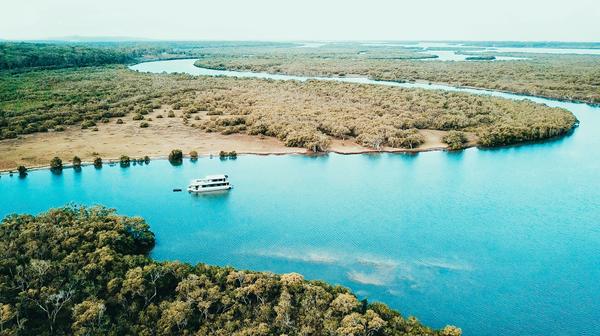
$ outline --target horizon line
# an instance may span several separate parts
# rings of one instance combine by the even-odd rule
[[[91,35],[83,35],[81,36],[76,35],[72,36],[47,37],[39,38],[26,38],[18,39],[4,38],[0,37],[0,41],[5,42],[279,42],[283,43],[288,42],[310,42],[329,43],[352,42],[505,42],[554,43],[558,42],[563,43],[600,43],[600,40],[580,40],[576,41],[558,40],[533,40],[495,39],[484,40],[474,39],[255,39],[251,38],[233,39],[228,38],[218,39],[207,38],[191,39],[177,39],[179,38],[167,39],[140,37],[99,35],[95,36]]]

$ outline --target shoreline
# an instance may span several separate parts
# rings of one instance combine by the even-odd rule
[[[343,151],[338,149],[328,150],[324,152],[313,152],[305,150],[282,152],[275,151],[271,152],[238,152],[237,156],[278,156],[291,155],[314,156],[324,156],[329,154],[348,155],[381,154],[415,154],[427,152],[446,151],[451,151],[444,147],[431,147],[433,148],[413,149],[406,149],[388,148],[379,150],[373,149],[369,149],[353,151]],[[28,172],[32,171],[49,170],[50,164],[44,164],[28,167],[26,166]],[[112,164],[119,165],[120,157],[112,158],[108,158],[102,158],[103,162],[103,166]],[[13,169],[6,169],[0,168],[0,176],[12,174],[18,175],[16,167]],[[211,153],[199,153],[197,158],[208,158],[210,157],[219,158],[219,156]],[[168,160],[168,155],[156,155],[154,156],[149,156],[150,160]],[[81,167],[89,166],[93,166],[93,161],[82,161]],[[63,164],[63,169],[73,169],[74,165],[70,164]],[[190,154],[185,154],[183,159],[191,159]],[[469,145],[462,148],[465,149],[476,147],[475,145]],[[132,161],[135,159],[130,157]]]
[[[408,155],[415,155],[420,153],[435,152],[442,152],[457,153],[469,149],[475,148],[483,150],[492,150],[524,146],[552,141],[560,141],[561,139],[572,135],[577,126],[568,133],[564,135],[538,141],[531,141],[515,144],[493,147],[482,147],[477,144],[471,136],[469,142],[465,144],[463,148],[458,150],[450,150],[447,145],[441,146],[427,146],[419,148],[410,149],[387,147],[376,149],[365,147],[354,143],[353,149],[342,149],[339,143],[345,141],[347,145],[349,140],[333,139],[333,142],[337,142],[337,146],[332,147],[324,152],[313,152],[306,149],[295,147],[284,147],[291,149],[284,151],[236,151],[238,156],[278,156],[291,155],[314,156],[325,156],[330,154],[345,155],[391,154]],[[121,157],[102,157],[103,165],[118,165]],[[208,158],[210,157],[219,158],[218,150],[206,152],[198,152],[198,158]],[[26,166],[28,171],[50,170],[50,164],[40,164],[42,165]],[[17,167],[13,169],[0,168],[0,177],[12,174],[18,174]],[[156,160],[168,160],[168,155],[160,154],[162,155],[148,155],[151,161]],[[89,166],[93,165],[93,161],[82,160],[81,167]],[[73,165],[69,163],[63,163],[63,169],[72,169]],[[184,159],[191,159],[190,154],[183,154]],[[132,156],[130,156],[131,161],[137,160]],[[256,141],[263,140],[256,137]]]
[[[215,132],[205,132],[186,124],[180,116],[172,118],[156,118],[161,114],[165,115],[170,106],[165,105],[148,114],[147,119],[152,118],[151,126],[147,128],[140,128],[138,122],[126,117],[123,124],[118,124],[113,119],[108,123],[100,123],[93,129],[81,129],[78,125],[68,127],[62,132],[44,132],[25,135],[15,139],[0,140],[0,172],[9,173],[21,165],[31,169],[47,167],[53,157],[61,157],[64,166],[70,165],[73,156],[78,156],[84,162],[92,162],[97,156],[106,161],[118,161],[121,155],[137,158],[146,156],[156,159],[164,158],[172,149],[180,149],[186,154],[195,151],[204,156],[217,155],[221,151],[235,151],[239,154],[250,155],[279,155],[292,154],[315,155],[304,148],[296,147],[286,147],[283,142],[274,137],[257,136],[240,133],[225,135]],[[323,153],[352,154],[360,154],[384,152],[412,153],[446,149],[447,145],[441,141],[446,131],[430,130],[420,130],[426,142],[417,148],[410,149],[383,147],[378,149],[370,148],[355,143],[353,139],[332,139],[329,148]],[[468,146],[476,145],[477,139],[476,134],[468,133],[469,141]]]

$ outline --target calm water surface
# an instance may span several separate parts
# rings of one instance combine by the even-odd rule
[[[409,44],[405,43],[392,43],[384,42],[372,43],[362,43],[366,46],[378,46],[385,47],[394,46],[408,48],[421,48],[426,53],[440,56],[434,60],[443,61],[465,61],[468,56],[457,54],[453,51],[449,50],[430,50],[430,48],[448,48],[465,49],[474,52],[482,52],[480,53],[491,52],[518,53],[547,54],[562,54],[585,55],[600,55],[600,49],[582,48],[557,48],[535,47],[482,47],[470,45],[466,45],[459,43],[433,42],[421,42]],[[496,56],[496,61],[503,60],[523,60],[528,58],[514,57]]]
[[[152,161],[148,166],[85,168],[79,173],[67,168],[59,177],[46,170],[31,172],[25,180],[4,175],[0,178],[0,218],[10,213],[35,213],[70,202],[108,205],[123,214],[144,216],[158,237],[153,257],[159,260],[179,260],[274,272],[301,272],[307,277],[350,287],[362,297],[382,301],[437,328],[449,323],[462,327],[466,335],[570,335],[597,335],[600,328],[600,139],[600,109],[585,105],[534,99],[539,102],[571,109],[582,123],[572,136],[546,143],[490,150],[470,149],[459,153],[433,152],[410,155],[399,154],[300,156],[240,156],[236,161],[205,158],[175,167],[164,161]],[[174,187],[184,187],[189,179],[213,173],[229,173],[235,187],[230,193],[198,196],[171,192]],[[166,71],[183,71],[178,61],[146,63],[135,67],[155,67],[161,63]],[[520,99],[524,97],[477,91],[473,93],[501,95]]]

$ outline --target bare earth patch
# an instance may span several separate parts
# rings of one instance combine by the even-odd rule
[[[189,125],[185,125],[180,112],[176,112],[176,117],[168,119],[166,109],[163,108],[145,116],[145,120],[151,127],[140,128],[141,121],[133,121],[130,115],[123,118],[124,124],[116,124],[116,118],[106,124],[98,123],[98,131],[93,131],[92,128],[83,130],[78,126],[69,127],[63,132],[37,133],[14,139],[0,141],[0,171],[13,170],[19,165],[30,167],[46,166],[54,155],[62,158],[66,165],[76,154],[84,161],[92,161],[97,155],[105,160],[118,159],[122,154],[135,158],[146,156],[155,157],[166,156],[172,149],[179,148],[186,154],[193,150],[197,151],[200,155],[217,154],[222,150],[256,154],[305,154],[307,149],[286,146],[276,138],[253,136],[242,134],[223,135],[219,133],[207,133],[191,126],[195,120],[189,120]],[[446,145],[440,141],[446,131],[420,130],[426,140],[424,144],[412,150],[389,148],[383,148],[382,151],[426,151],[447,149]],[[329,151],[345,154],[375,152],[379,150],[361,146],[350,140],[339,140],[333,139]],[[164,118],[156,118],[160,113]],[[153,121],[147,121],[149,117]]]

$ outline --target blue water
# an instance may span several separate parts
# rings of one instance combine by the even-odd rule
[[[549,142],[490,150],[471,149],[457,153],[430,152],[413,155],[399,154],[300,156],[240,156],[235,161],[204,158],[175,167],[162,160],[152,161],[148,166],[85,168],[80,172],[67,169],[58,177],[46,170],[32,171],[26,179],[4,175],[0,178],[0,218],[10,213],[35,213],[70,202],[108,205],[123,214],[144,216],[158,238],[152,257],[161,260],[179,260],[274,272],[299,272],[310,278],[348,286],[361,297],[381,301],[434,327],[455,323],[468,335],[597,335],[600,326],[600,107],[535,99],[540,102],[571,109],[582,123],[572,136]],[[198,196],[172,192],[173,188],[184,187],[189,179],[213,173],[229,173],[235,188],[229,193]]]

